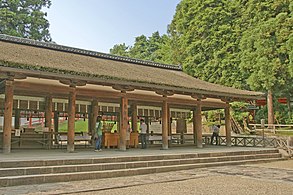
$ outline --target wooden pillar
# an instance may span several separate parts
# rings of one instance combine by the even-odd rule
[[[128,100],[125,92],[121,92],[125,95],[122,98],[121,96],[120,109],[120,121],[119,126],[120,124],[120,130],[119,135],[120,133],[119,146],[120,150],[125,151],[126,149],[126,133],[128,125]]]
[[[15,111],[14,126],[15,129],[19,129],[20,127],[20,110],[16,109]]]
[[[49,131],[51,131],[52,125],[52,106],[53,108],[52,96],[48,96],[47,98],[46,96],[45,109],[45,127],[48,127],[49,129]]]
[[[132,125],[132,131],[134,132],[138,132],[137,121],[137,104],[135,103],[133,104],[132,105],[132,119],[131,117]]]
[[[67,151],[70,152],[74,152],[74,147],[75,129],[75,115],[76,97],[76,88],[74,85],[70,85],[69,99],[68,106],[68,132],[67,137],[68,141],[67,146]]]
[[[201,113],[202,109],[201,100],[198,100],[198,104],[194,114],[195,123],[195,127],[194,131],[196,132],[196,143],[198,148],[202,148],[203,147],[202,142],[202,118]]]
[[[193,133],[194,145],[197,145],[197,138],[196,123],[196,109],[194,109],[193,112]]]
[[[3,135],[3,153],[5,154],[9,154],[11,151],[11,138],[12,120],[13,102],[13,96],[14,90],[13,81],[9,80],[5,81],[5,95],[4,114]]]
[[[168,104],[168,109],[167,113],[168,117],[168,136],[170,136],[172,138],[172,131],[171,120],[170,107]],[[172,143],[172,139],[170,139],[170,141],[168,138],[168,146],[171,147]]]
[[[96,124],[99,110],[98,103],[97,99],[93,99],[91,106],[91,113],[90,126],[91,130],[90,128],[91,135],[94,135],[95,133]]]
[[[48,142],[48,148],[49,150],[52,146],[52,136],[51,132],[52,134],[51,128],[52,130],[52,108],[53,104],[52,100],[52,96],[47,96],[45,100],[46,101],[45,104],[45,127],[47,127],[49,131],[48,136],[47,134]]]
[[[58,144],[58,139],[57,141],[56,136],[59,131],[59,115],[58,111],[55,111],[54,114],[54,125],[55,139],[55,144]]]
[[[163,101],[162,110],[162,149],[168,149],[168,107],[167,98],[165,97]]]
[[[226,144],[227,146],[231,146],[231,121],[230,111],[230,107],[229,103],[225,103],[227,104],[227,107],[225,109],[225,122],[226,138]]]

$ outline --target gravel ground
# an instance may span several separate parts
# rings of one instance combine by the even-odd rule
[[[142,175],[127,177],[102,179],[98,180],[90,180],[34,185],[19,186],[0,188],[0,194],[14,195],[17,194],[42,194],[46,195],[61,194],[96,194],[125,195],[133,194],[137,195],[146,194],[158,194],[162,195],[183,194],[236,194],[245,195],[256,194],[275,195],[279,194],[286,195],[293,195],[293,159],[286,161],[279,161],[270,163],[238,166],[228,166],[205,168],[179,171],[146,175]]]

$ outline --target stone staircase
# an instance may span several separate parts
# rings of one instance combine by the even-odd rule
[[[103,178],[128,176],[182,170],[215,166],[232,165],[237,165],[251,163],[269,162],[271,161],[282,160],[281,154],[276,149],[268,149],[266,150],[246,151],[224,152],[202,153],[171,154],[159,155],[112,157],[80,159],[46,160],[7,161],[0,161],[0,186],[3,187],[8,186],[25,185],[58,182],[65,182],[77,180],[99,179]]]

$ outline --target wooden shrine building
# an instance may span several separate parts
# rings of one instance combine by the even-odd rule
[[[74,138],[76,113],[82,113],[88,116],[90,129],[95,125],[99,110],[100,103],[112,103],[120,105],[118,109],[120,120],[120,129],[119,134],[120,140],[119,149],[126,150],[126,130],[129,118],[132,120],[133,130],[137,131],[138,106],[153,106],[161,108],[160,116],[162,121],[162,148],[167,149],[171,109],[182,109],[193,111],[194,122],[193,129],[196,147],[202,147],[202,127],[201,110],[220,109],[225,109],[225,117],[227,146],[231,146],[231,124],[230,120],[229,103],[238,100],[252,100],[261,98],[263,94],[258,92],[246,91],[205,82],[188,75],[182,71],[182,67],[123,57],[48,43],[4,35],[0,35],[0,66],[1,94],[3,98],[0,105],[2,116],[4,116],[2,146],[3,153],[11,153],[11,147],[12,121],[15,117],[15,128],[17,128],[20,109],[27,109],[45,112],[45,126],[51,129],[53,113],[62,110],[67,112],[68,122],[68,141],[67,148],[68,152],[74,151]],[[66,100],[66,105],[59,102],[56,100]],[[88,105],[81,102],[91,102]],[[148,116],[152,112],[147,112]]]

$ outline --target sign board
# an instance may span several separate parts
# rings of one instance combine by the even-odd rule
[[[20,137],[20,129],[15,129],[15,137]]]
[[[245,107],[249,110],[259,110],[259,107],[254,105],[248,105]]]
[[[44,127],[43,130],[43,132],[49,132],[49,128],[48,127]]]

